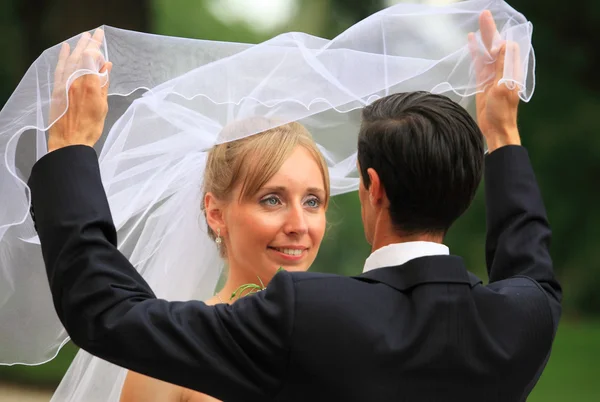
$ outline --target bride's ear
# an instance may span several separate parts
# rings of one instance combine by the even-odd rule
[[[224,214],[223,212],[224,204],[221,200],[217,199],[211,192],[207,192],[204,198],[204,208],[206,212],[206,219],[208,224],[213,230],[216,234],[217,229],[221,229],[221,233],[223,233],[225,227]]]

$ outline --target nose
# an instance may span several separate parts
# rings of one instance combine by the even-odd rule
[[[291,236],[296,235],[296,236],[306,234],[308,231],[308,227],[307,220],[305,214],[304,208],[300,205],[295,204],[289,208],[285,223],[284,228],[285,233]]]

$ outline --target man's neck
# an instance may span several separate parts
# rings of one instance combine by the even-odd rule
[[[407,234],[399,233],[391,224],[390,220],[378,220],[373,238],[371,253],[383,247],[393,244],[419,241],[432,242],[442,244],[444,239],[444,234],[429,234],[425,233],[417,234]]]

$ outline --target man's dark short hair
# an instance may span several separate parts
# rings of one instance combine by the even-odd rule
[[[483,136],[475,121],[464,108],[447,97],[425,92],[412,92],[391,95],[376,101],[363,110],[358,142],[358,157],[363,183],[368,189],[371,184],[366,169],[373,168],[378,174],[390,204],[390,214],[393,225],[401,234],[431,233],[446,233],[455,220],[467,210],[472,201],[480,182],[483,168],[484,150]]]

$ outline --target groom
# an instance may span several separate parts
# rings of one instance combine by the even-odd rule
[[[116,248],[116,233],[100,178],[97,156],[91,147],[101,135],[107,96],[95,75],[80,77],[70,90],[70,108],[49,134],[50,153],[36,163],[29,182],[37,227],[57,313],[74,343],[96,356],[132,370],[214,396],[224,401],[524,401],[547,363],[560,314],[561,289],[554,277],[549,251],[550,231],[541,197],[526,150],[521,146],[516,122],[518,93],[496,83],[503,73],[505,52],[517,52],[509,45],[492,49],[494,29],[490,14],[482,14],[482,36],[491,53],[497,56],[495,63],[483,62],[474,54],[480,78],[490,74],[497,77],[477,99],[478,127],[462,107],[442,96],[423,93],[393,94],[365,108],[359,139],[358,159],[361,178],[359,193],[366,236],[373,248],[362,275],[352,278],[311,273],[278,273],[265,291],[241,299],[232,305],[208,306],[201,302],[169,302],[157,299],[144,280]],[[490,283],[484,286],[442,242],[449,227],[468,208],[480,180],[484,164],[488,224],[486,259]],[[484,159],[482,131],[490,151]]]

